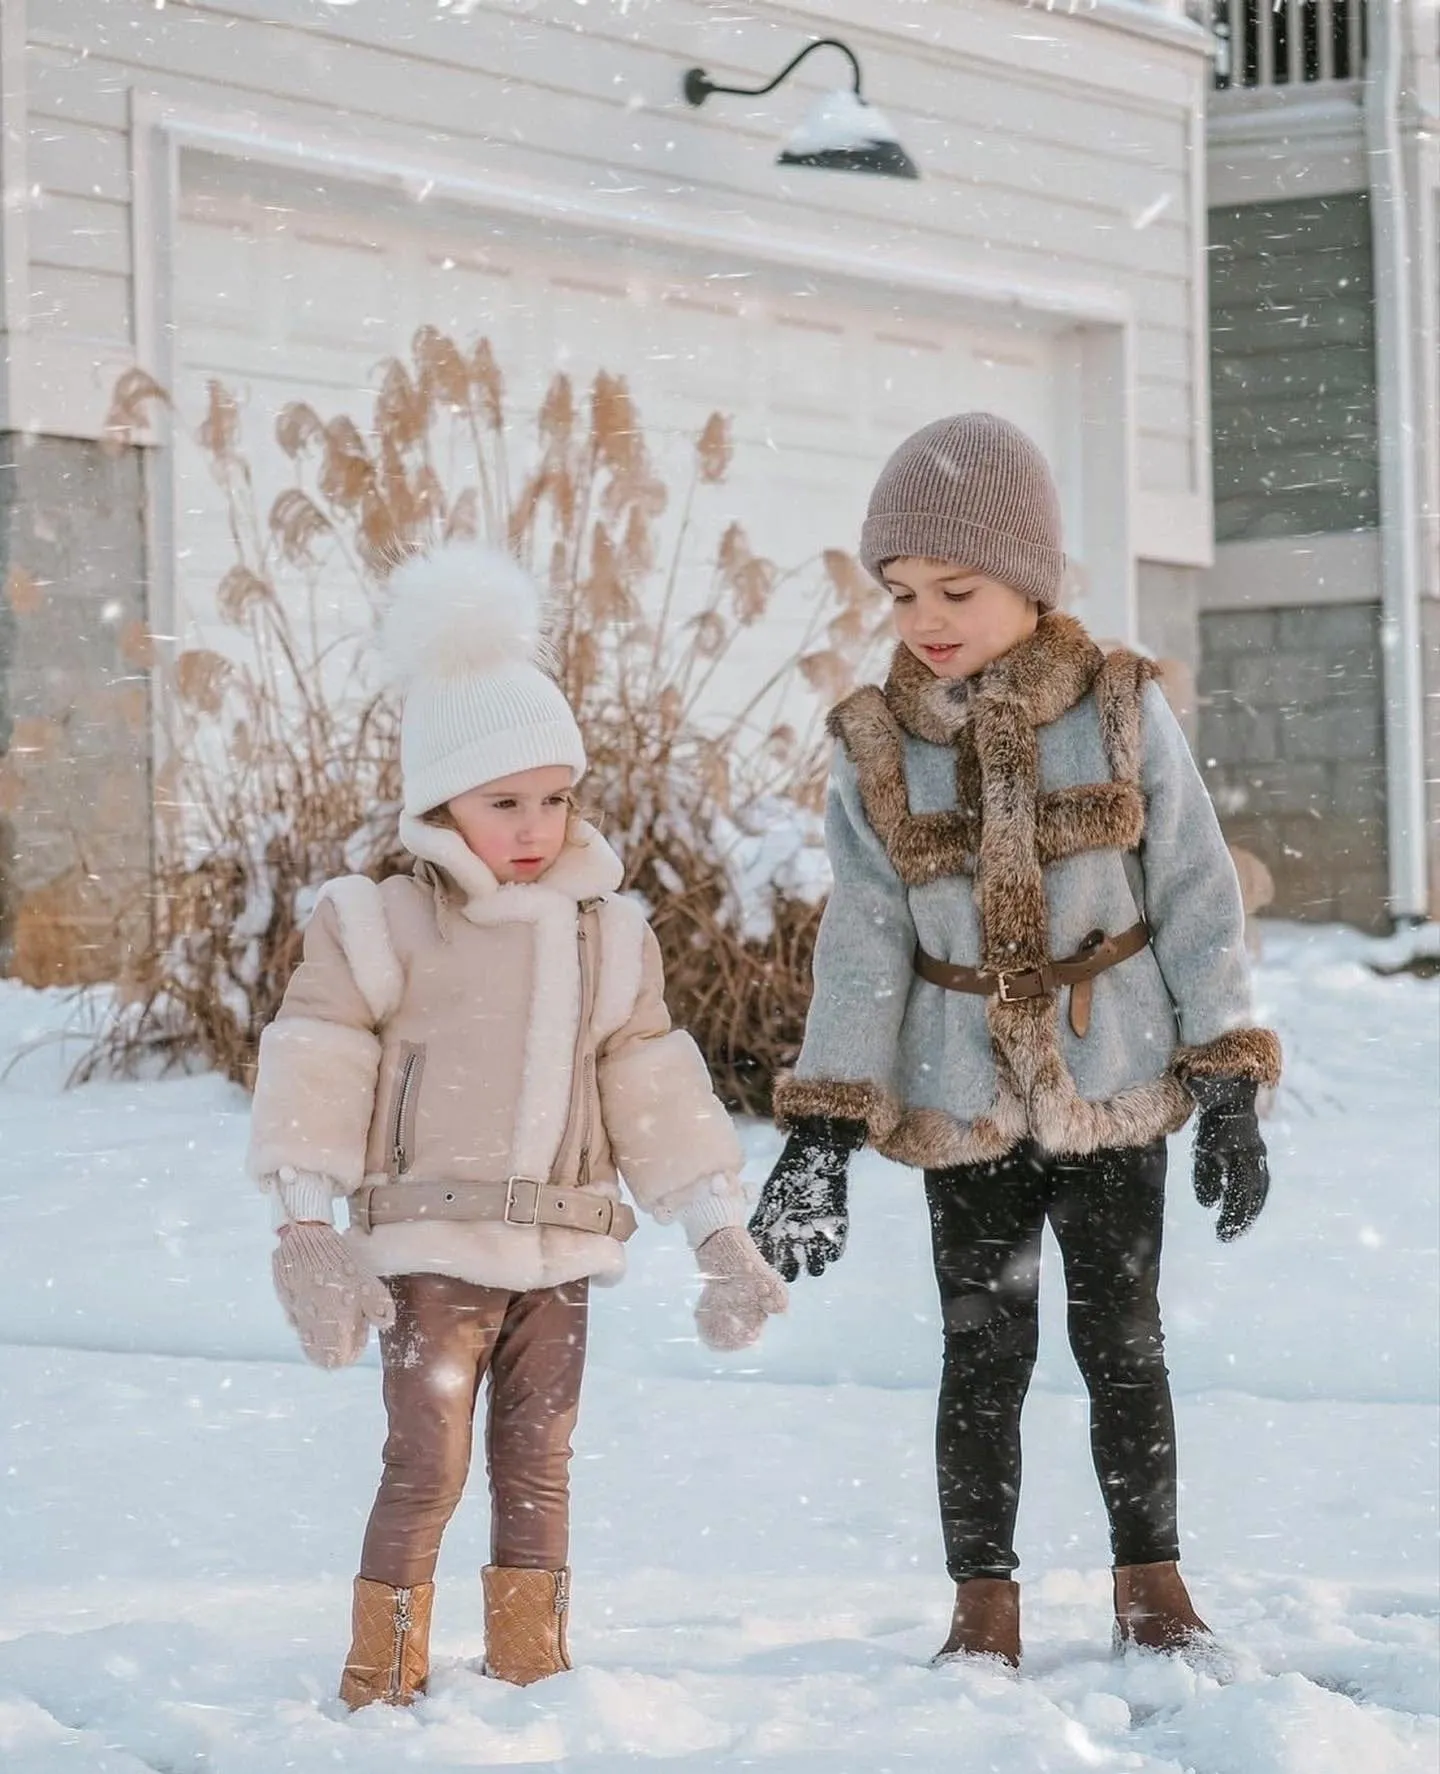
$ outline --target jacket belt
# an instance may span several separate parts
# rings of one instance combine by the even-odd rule
[[[626,1205],[590,1190],[549,1185],[529,1178],[513,1177],[504,1182],[437,1182],[408,1180],[364,1185],[348,1197],[350,1226],[367,1233],[381,1225],[424,1220],[501,1222],[517,1226],[553,1226],[593,1233],[626,1242],[638,1228],[634,1212]]]
[[[946,990],[996,998],[1007,1003],[1053,995],[1063,988],[1081,985],[1146,948],[1151,935],[1143,919],[1117,937],[1107,937],[1101,929],[1089,933],[1074,956],[1023,970],[982,970],[943,962],[916,947],[913,970],[923,979]]]

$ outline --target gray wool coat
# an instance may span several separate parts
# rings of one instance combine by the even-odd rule
[[[814,953],[814,993],[799,1061],[775,1092],[781,1123],[816,1114],[864,1121],[869,1142],[895,1160],[930,1169],[997,1158],[1028,1137],[1048,1152],[1074,1154],[1147,1143],[1183,1125],[1194,1105],[1185,1080],[1200,1074],[1278,1080],[1281,1054],[1274,1034],[1254,1027],[1239,884],[1206,789],[1148,662],[1122,650],[1105,655],[1071,617],[1052,612],[1025,641],[968,683],[939,679],[902,646],[884,686],[858,689],[831,713],[836,746],[826,834],[834,881]],[[967,967],[1023,969],[1071,956],[1094,929],[1117,936],[1144,917],[1151,945],[1093,979],[1090,1027],[1082,1039],[1071,1029],[1063,994],[1011,1003],[948,991],[914,973],[915,949]]]

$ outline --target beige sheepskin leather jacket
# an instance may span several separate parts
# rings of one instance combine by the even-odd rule
[[[618,895],[622,865],[599,833],[583,822],[553,867],[536,883],[500,885],[455,832],[406,817],[400,835],[417,858],[416,872],[377,884],[363,877],[343,877],[324,888],[305,934],[304,957],[262,1042],[247,1170],[290,1217],[329,1217],[331,1199],[368,1183],[403,1189],[406,1180],[496,1182],[519,1176],[590,1188],[618,1200],[621,1177],[639,1206],[661,1221],[680,1219],[693,1246],[722,1226],[745,1223],[741,1147],[693,1040],[669,1024],[658,943],[638,905]],[[379,1276],[426,1271],[516,1291],[553,1287],[583,1277],[614,1282],[625,1272],[624,1246],[613,1238],[571,1228],[415,1219],[346,1233],[358,1256]],[[583,974],[580,955],[582,910],[589,907],[599,949],[587,1026],[581,1026]],[[574,1067],[585,1071],[579,1111],[566,1131]]]

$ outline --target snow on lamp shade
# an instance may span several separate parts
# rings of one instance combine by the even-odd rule
[[[917,180],[920,173],[883,114],[852,91],[837,89],[823,96],[812,107],[799,127],[791,134],[778,158],[778,164],[870,173]]]

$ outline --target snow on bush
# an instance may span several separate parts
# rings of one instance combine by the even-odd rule
[[[169,740],[156,785],[165,828],[152,887],[152,925],[82,1071],[201,1063],[248,1083],[259,1035],[279,1004],[318,885],[339,872],[382,876],[408,865],[396,839],[398,709],[369,677],[369,642],[395,565],[448,539],[481,537],[508,548],[548,589],[559,678],[578,716],[592,765],[581,800],[625,859],[627,888],[645,900],[664,952],[671,1008],[702,1044],[724,1097],[737,1108],[765,1109],[771,1077],[799,1050],[815,927],[828,881],[818,817],[827,760],[820,708],[852,685],[884,625],[876,590],[849,556],[831,549],[788,571],[755,552],[741,524],[730,520],[709,554],[694,549],[697,495],[726,481],[733,453],[728,420],[713,413],[695,439],[676,520],[624,380],[601,371],[580,401],[569,376],[556,375],[539,410],[528,467],[516,472],[501,371],[486,340],[467,350],[428,326],[416,334],[409,359],[384,364],[369,428],[295,402],[279,413],[273,437],[291,480],[263,511],[234,396],[214,382],[194,438],[224,499],[236,556],[216,589],[214,644],[156,656]],[[726,706],[716,689],[738,641],[768,617],[779,593],[806,616],[797,641]],[[132,371],[118,385],[108,429],[124,438],[166,394],[152,379]],[[809,687],[804,729],[787,719],[797,681]]]

